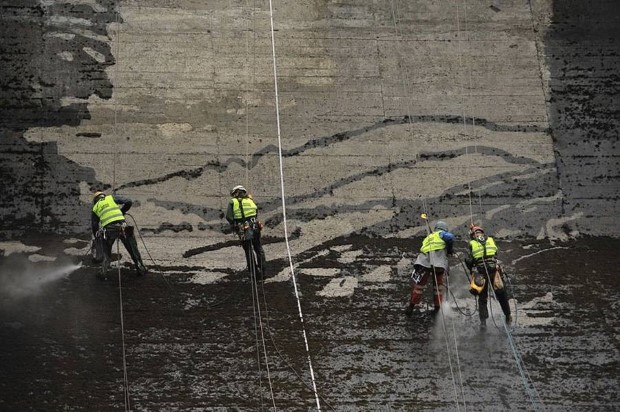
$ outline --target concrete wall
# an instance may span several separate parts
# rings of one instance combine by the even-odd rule
[[[280,134],[277,130],[269,6],[266,1],[58,1],[2,2],[2,102],[0,150],[3,194],[0,204],[4,233],[10,235],[42,230],[69,233],[87,233],[91,192],[99,188],[113,189],[137,202],[131,213],[160,255],[170,248],[170,238],[177,239],[170,259],[206,244],[223,245],[231,238],[221,232],[229,188],[241,182],[254,193],[279,254],[282,250],[283,225],[278,145],[281,141],[283,179],[289,231],[297,233],[302,249],[354,232],[375,236],[408,237],[424,231],[420,213],[447,220],[458,235],[465,235],[470,220],[483,224],[498,237],[564,237],[582,234],[615,236],[618,189],[617,157],[617,52],[612,41],[618,32],[612,2],[599,2],[575,14],[569,6],[550,2],[450,2],[446,1],[274,2],[274,14]]]
[[[613,1],[600,0],[590,4],[577,1],[555,1],[549,18],[550,28],[544,36],[544,50],[549,78],[549,111],[559,183],[562,190],[562,215],[575,217],[575,224],[583,233],[602,234],[617,237],[619,227],[617,217],[619,213],[620,184],[618,135],[620,130],[620,79],[618,68],[620,52],[617,41],[620,30],[620,5]]]
[[[325,407],[336,410],[454,410],[455,401],[476,410],[520,409],[578,410],[617,409],[619,291],[616,283],[618,239],[594,238],[564,243],[554,240],[584,234],[617,236],[618,159],[617,144],[617,2],[486,1],[378,0],[362,2],[273,1],[281,131],[277,130],[268,3],[264,1],[146,0],[108,1],[86,0],[0,1],[0,105],[1,235],[0,260],[0,410],[108,410],[122,408],[122,388],[136,410],[237,408],[251,411],[268,404],[258,348],[257,319],[264,317],[272,346],[263,347],[265,363],[271,362],[275,385],[270,397],[279,410],[314,410],[306,359],[312,359]],[[481,222],[496,238],[513,287],[514,337],[521,356],[504,336],[498,305],[492,303],[488,331],[481,333],[461,265],[451,267],[449,304],[434,321],[421,312],[408,319],[401,312],[409,297],[408,273],[424,229],[421,212],[448,220],[462,244],[469,221]],[[124,263],[117,280],[97,281],[87,259],[89,206],[92,190],[111,187],[136,201],[132,211],[146,243],[139,246],[152,274],[137,278]],[[224,233],[223,213],[231,186],[247,184],[261,207],[268,264],[267,280],[252,295],[241,250],[234,236]],[[301,299],[294,297],[284,236],[278,142],[282,143],[282,164],[290,249]],[[528,394],[513,359],[522,358],[537,394]],[[460,350],[459,393],[451,363]],[[301,328],[308,331],[309,351],[303,352]],[[532,241],[546,235],[555,241]]]

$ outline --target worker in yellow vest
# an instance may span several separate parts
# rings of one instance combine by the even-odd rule
[[[510,307],[501,274],[501,267],[497,259],[497,255],[498,249],[492,237],[486,236],[484,230],[479,226],[471,225],[470,230],[470,238],[465,263],[471,272],[470,292],[478,297],[478,309],[481,329],[486,328],[486,319],[489,317],[487,304],[489,291],[488,285],[491,283],[495,294],[504,314],[506,323],[510,324],[512,320]]]
[[[129,253],[135,265],[138,275],[143,275],[147,272],[138,249],[136,240],[133,231],[133,227],[126,224],[124,215],[132,207],[132,201],[128,199],[115,195],[107,195],[100,191],[94,192],[91,219],[91,227],[93,235],[98,248],[102,255],[102,265],[97,277],[103,279],[107,279],[107,274],[110,264],[112,247],[118,238],[120,239],[128,253]]]
[[[258,208],[253,199],[244,186],[237,185],[230,192],[231,198],[228,204],[227,211],[225,216],[234,231],[239,237],[240,241],[245,253],[247,266],[251,277],[255,280],[261,280],[265,274],[266,264],[265,253],[261,244],[261,232],[263,227],[262,223],[258,220]],[[252,257],[251,248],[253,248],[256,259]]]
[[[456,237],[449,230],[448,226],[444,221],[439,221],[435,224],[433,232],[424,239],[418,255],[414,264],[414,270],[411,277],[411,287],[410,301],[405,310],[406,316],[411,316],[415,307],[421,302],[424,289],[429,279],[433,279],[434,289],[434,313],[438,312],[443,301],[444,287],[444,282],[449,266],[447,257],[453,253],[453,244]]]

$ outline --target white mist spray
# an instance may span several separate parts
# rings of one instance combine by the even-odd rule
[[[0,294],[14,298],[19,298],[39,294],[44,286],[61,279],[82,267],[82,263],[78,264],[70,264],[55,268],[44,270],[36,270],[26,267],[19,270],[4,273],[0,278]],[[6,271],[5,267],[2,272]]]

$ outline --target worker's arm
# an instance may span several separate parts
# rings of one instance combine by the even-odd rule
[[[472,248],[470,243],[468,243],[468,245],[465,258],[464,260],[466,265],[470,271],[473,267],[474,263]]]
[[[99,219],[95,213],[91,211],[91,229],[94,237],[99,229]]]
[[[233,204],[231,199],[228,204],[226,213],[225,217],[228,222],[232,225],[234,222]]]
[[[116,195],[113,195],[114,200],[116,203],[120,205],[123,215],[128,212],[132,205],[132,201],[130,199]]]
[[[441,231],[439,235],[446,244],[446,250],[449,255],[452,255],[453,251],[455,236],[450,232],[445,231]]]

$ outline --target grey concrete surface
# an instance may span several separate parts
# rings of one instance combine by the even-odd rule
[[[10,23],[31,19],[43,28],[33,41],[56,65],[44,66],[47,79],[23,80],[23,88],[32,93],[32,83],[43,84],[43,113],[30,124],[12,116],[6,122],[24,133],[8,140],[3,151],[15,159],[7,164],[15,176],[6,186],[36,188],[37,197],[20,188],[5,200],[3,210],[17,217],[9,230],[24,230],[33,220],[54,231],[77,232],[86,228],[87,210],[90,194],[96,188],[111,187],[141,202],[133,211],[142,226],[164,236],[167,228],[188,230],[201,239],[218,237],[223,207],[230,187],[240,181],[248,185],[259,202],[273,204],[265,218],[281,214],[278,142],[282,142],[285,191],[293,221],[313,219],[303,209],[325,207],[321,215],[338,215],[338,221],[349,220],[349,208],[361,211],[383,209],[382,223],[396,231],[420,225],[408,208],[430,211],[458,223],[489,218],[496,233],[557,237],[580,231],[577,213],[562,213],[563,191],[557,176],[545,94],[543,39],[533,22],[542,14],[523,3],[506,4],[499,13],[481,1],[467,4],[394,2],[347,4],[320,2],[274,4],[275,46],[279,93],[275,96],[268,2],[88,2],[43,2],[36,10],[19,7]],[[75,110],[71,119],[48,126],[59,110]],[[19,165],[37,161],[46,166],[16,173]],[[608,234],[607,225],[587,226],[590,234]],[[280,104],[280,137],[276,128],[275,97]],[[18,51],[22,36],[9,37]]]
[[[618,260],[605,241],[618,236],[618,47],[620,7],[614,2],[536,1],[273,1],[275,56],[272,49],[269,1],[66,0],[1,0],[0,5],[2,56],[0,63],[0,143],[3,303],[3,359],[9,365],[2,377],[3,405],[10,409],[82,410],[90,401],[99,410],[123,409],[116,285],[93,283],[92,267],[79,269],[67,278],[49,277],[51,268],[73,264],[87,253],[90,198],[95,189],[113,190],[136,201],[130,215],[143,237],[142,249],[154,275],[136,282],[126,269],[128,296],[122,307],[135,325],[127,330],[132,403],[140,410],[253,410],[271,407],[262,370],[257,372],[250,303],[234,291],[247,289],[241,252],[222,219],[231,186],[242,183],[252,190],[266,225],[264,240],[271,271],[264,295],[276,300],[275,329],[288,332],[284,351],[297,368],[307,373],[291,287],[291,268],[298,272],[310,338],[310,354],[317,364],[321,392],[336,410],[488,409],[531,409],[500,332],[481,343],[463,318],[454,317],[465,363],[482,365],[479,370],[464,366],[465,386],[455,402],[445,358],[442,330],[424,317],[421,335],[401,318],[398,308],[407,294],[405,268],[425,230],[420,213],[446,220],[462,243],[469,221],[480,223],[502,242],[522,242],[509,253],[514,262],[536,247],[553,251],[547,264],[513,265],[521,281],[518,291],[530,319],[515,332],[548,409],[616,409],[618,363],[617,317],[609,316],[617,303],[617,287],[608,277],[616,273]],[[275,396],[282,410],[313,410],[312,393],[281,364],[277,368],[283,383]],[[591,300],[574,268],[601,252],[603,264],[592,271],[601,298]],[[211,313],[209,296],[232,296],[236,306]],[[34,271],[37,286],[49,278],[50,286],[31,289],[14,280]],[[487,362],[475,356],[476,342],[487,348],[501,347]],[[47,366],[31,387],[33,363]],[[283,192],[290,242],[284,242]],[[226,342],[201,330],[226,330]],[[51,327],[74,328],[62,339]],[[50,306],[59,314],[55,324],[43,308]],[[212,372],[208,388],[201,384],[204,369]],[[83,378],[92,369],[97,379],[84,385]],[[584,328],[587,332],[580,346],[573,339]],[[583,240],[589,242],[587,252],[574,252]],[[548,309],[553,320],[535,322]],[[278,95],[273,86],[276,57]],[[584,348],[596,348],[593,358]]]

